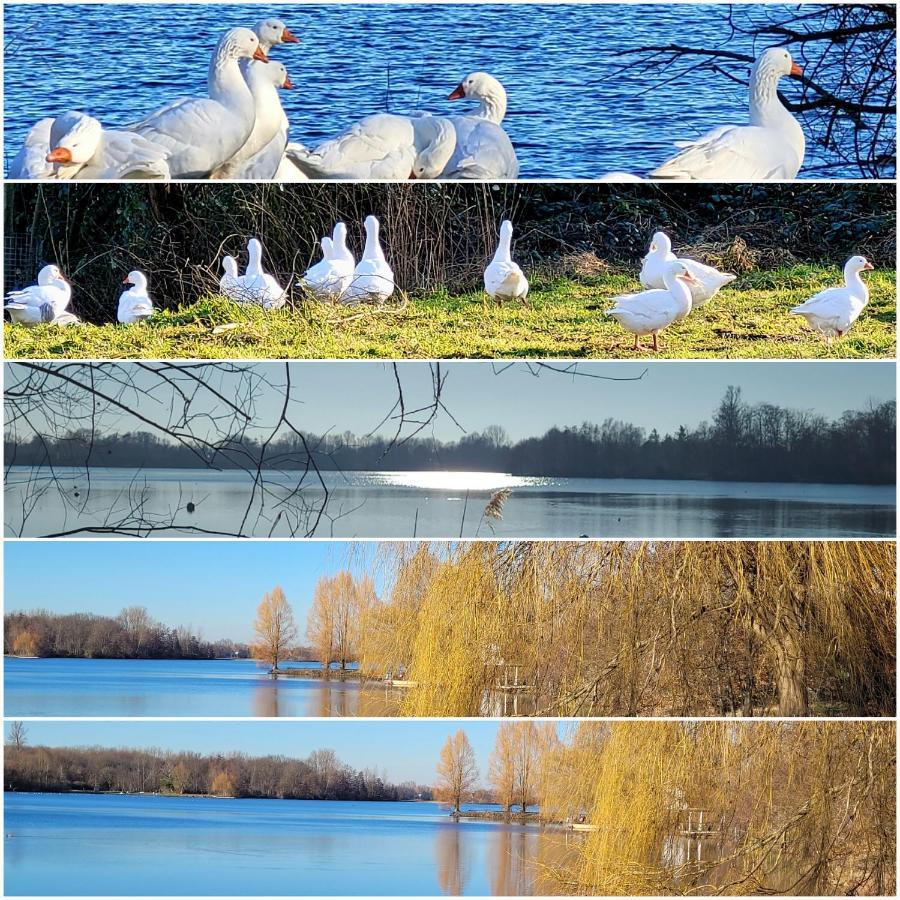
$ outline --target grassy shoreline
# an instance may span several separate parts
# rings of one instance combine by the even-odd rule
[[[882,269],[868,275],[871,301],[848,335],[830,344],[810,331],[801,319],[787,311],[819,290],[841,282],[836,270],[806,265],[745,274],[706,305],[662,333],[658,355],[649,349],[631,351],[632,337],[604,314],[616,294],[640,289],[635,278],[621,274],[533,281],[528,308],[515,302],[495,307],[482,292],[453,295],[440,291],[381,308],[307,304],[270,313],[237,307],[220,297],[209,296],[174,311],[160,311],[148,324],[132,326],[84,324],[74,328],[4,326],[6,358],[214,359],[563,358],[605,359],[664,358],[803,358],[842,359],[894,357],[896,344],[896,272]]]

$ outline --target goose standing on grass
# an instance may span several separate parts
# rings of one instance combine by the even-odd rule
[[[487,294],[499,303],[506,299],[520,300],[527,305],[529,283],[521,268],[511,258],[511,244],[513,229],[510,220],[504,220],[501,224],[499,242],[496,252],[491,262],[484,271],[484,283]]]
[[[245,28],[232,28],[220,39],[209,64],[207,84],[208,97],[177,100],[131,126],[133,130],[170,151],[168,162],[173,178],[206,178],[228,162],[245,145],[253,130],[255,119],[255,101],[239,67],[240,59],[268,60],[255,33]]]
[[[448,96],[448,100],[474,99],[480,102],[475,114],[450,117],[456,131],[456,145],[452,156],[441,176],[448,179],[505,180],[518,178],[519,164],[512,144],[501,124],[507,111],[507,94],[501,83],[494,77],[484,72],[469,74]]]
[[[694,141],[679,142],[682,151],[651,173],[651,178],[739,182],[794,179],[802,166],[805,154],[805,138],[800,124],[778,98],[778,84],[783,76],[800,77],[803,73],[785,48],[776,47],[765,50],[757,59],[751,71],[749,86],[749,124],[740,126],[727,125],[716,128]]]
[[[255,116],[253,128],[246,142],[231,159],[213,173],[212,178],[271,179],[276,171],[287,142],[287,131],[283,129],[284,112],[279,96],[279,89],[292,89],[293,85],[285,66],[276,61],[262,62],[254,59],[247,61],[246,79],[255,103]],[[279,136],[283,134],[283,142]]]
[[[366,243],[362,257],[354,269],[351,281],[341,298],[346,302],[355,302],[366,301],[382,304],[395,292],[394,274],[387,262],[380,243],[379,235],[380,225],[378,220],[373,214],[365,218]]]
[[[152,301],[148,294],[148,280],[145,274],[135,269],[127,275],[122,283],[131,286],[120,295],[117,314],[118,322],[124,324],[132,324],[144,321],[154,314],[154,309]]]
[[[636,294],[624,295],[614,298],[615,306],[607,311],[625,330],[635,335],[633,350],[640,350],[639,338],[649,334],[653,335],[653,351],[658,350],[658,332],[687,316],[692,307],[691,290],[696,280],[682,261],[676,261],[667,264],[664,276],[665,288],[648,290]]]
[[[663,288],[666,270],[669,263],[679,261],[687,268],[696,281],[690,285],[693,308],[701,307],[706,303],[724,286],[735,280],[737,276],[731,273],[723,273],[712,267],[691,259],[677,257],[672,251],[671,239],[664,232],[658,231],[653,235],[648,254],[644,257],[639,281],[646,288]]]
[[[71,180],[167,179],[171,173],[167,164],[168,150],[131,131],[104,128],[97,119],[76,110],[70,110],[55,118],[45,118],[36,123],[29,132],[22,147],[10,166],[9,178]]]
[[[790,314],[802,316],[813,330],[822,335],[830,342],[835,335],[840,338],[849,330],[867,304],[869,298],[868,289],[861,276],[862,271],[874,269],[872,265],[865,257],[858,255],[850,258],[844,266],[844,286],[828,288],[790,310]]]
[[[245,301],[260,305],[267,310],[281,308],[286,302],[287,292],[280,285],[274,277],[264,271],[262,266],[263,248],[261,241],[253,237],[247,243],[248,263],[244,276],[239,279],[242,291],[245,297]]]
[[[6,303],[4,307],[13,322],[28,325],[47,323],[70,324],[69,320],[75,317],[66,311],[71,299],[71,285],[64,279],[57,265],[46,265],[40,270],[36,284],[17,290],[10,291],[6,296]]]

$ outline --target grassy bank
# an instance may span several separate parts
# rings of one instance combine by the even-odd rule
[[[552,357],[593,358],[634,358],[632,338],[603,313],[616,293],[640,289],[634,276],[609,274],[579,279],[534,280],[528,308],[513,302],[500,307],[488,304],[482,292],[451,296],[440,291],[381,308],[305,304],[268,314],[256,309],[239,308],[219,297],[206,297],[175,311],[160,312],[146,325],[86,325],[70,328],[4,326],[7,358],[529,358]],[[866,358],[894,356],[896,311],[895,272],[883,269],[867,275],[871,301],[848,336],[829,345],[787,310],[823,288],[839,283],[838,270],[806,265],[745,274],[701,309],[661,334],[659,358]],[[639,355],[657,358],[648,348]]]

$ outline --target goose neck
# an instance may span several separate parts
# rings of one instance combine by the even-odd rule
[[[250,87],[242,74],[238,63],[227,45],[218,49],[210,61],[208,72],[208,93],[210,98],[231,109],[237,109],[247,111],[254,109],[254,97]]]
[[[505,116],[507,108],[507,101],[505,93],[497,92],[490,92],[483,94],[480,98],[480,103],[476,116],[487,120],[499,125],[503,120]]]

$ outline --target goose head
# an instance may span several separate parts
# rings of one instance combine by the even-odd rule
[[[90,161],[99,149],[103,135],[102,125],[97,119],[73,110],[55,119],[51,127],[49,150],[45,161],[57,164],[58,174],[65,178],[66,170],[73,174]]]
[[[59,269],[56,265],[51,264],[42,267],[38,274],[37,282],[39,286],[48,286],[58,281],[65,281]]]
[[[264,62],[268,61],[268,57],[261,46],[259,37],[252,31],[246,28],[233,28],[224,34],[218,43],[213,60],[219,64],[226,61],[238,60],[242,58],[255,59]]]
[[[333,258],[334,246],[332,238],[325,236],[320,239],[320,244],[323,260],[329,260]]]
[[[485,72],[476,72],[467,76],[448,96],[448,100],[457,100],[465,98],[480,100],[478,116],[500,124],[505,115],[507,107],[507,97],[506,92],[502,85],[497,79]]]
[[[681,262],[676,260],[667,265],[664,274],[664,282],[667,289],[672,290],[675,285],[680,281],[689,286],[701,287],[700,282],[693,276],[685,265]]]
[[[846,261],[844,268],[845,279],[858,274],[865,270],[873,270],[874,266],[863,256],[857,254]]]
[[[238,278],[238,265],[236,259],[232,256],[228,255],[223,258],[222,266],[225,276],[233,278]]]
[[[146,275],[138,270],[132,270],[123,280],[123,284],[132,286],[138,290],[136,291],[146,293],[148,282]]]
[[[291,82],[287,69],[283,64],[271,60],[264,62],[253,60],[249,67],[249,76],[254,82],[258,81],[263,84],[270,84],[277,88],[291,89],[295,86]]]
[[[451,122],[445,118],[434,116],[424,116],[420,119],[413,120],[415,133],[417,154],[414,161],[410,177],[414,179],[436,179],[442,175],[456,148],[456,131]]]
[[[649,255],[660,255],[664,257],[671,253],[672,248],[671,241],[667,234],[660,231],[653,233],[649,249]]]
[[[756,60],[751,73],[751,80],[760,79],[770,79],[776,82],[783,77],[790,76],[797,77],[802,76],[803,70],[793,59],[790,53],[784,47],[772,47],[762,52]]]
[[[285,43],[299,43],[299,39],[290,31],[283,21],[271,18],[259,21],[252,29],[258,38],[263,52],[267,53],[274,45]]]
[[[364,221],[364,226],[366,234],[366,239],[363,257],[366,259],[373,259],[384,260],[384,255],[380,243],[379,233],[380,231],[380,223],[378,219],[375,215],[369,214]]]
[[[250,238],[247,244],[247,251],[249,260],[248,269],[255,267],[260,267],[263,254],[263,246],[260,240],[256,238]]]

